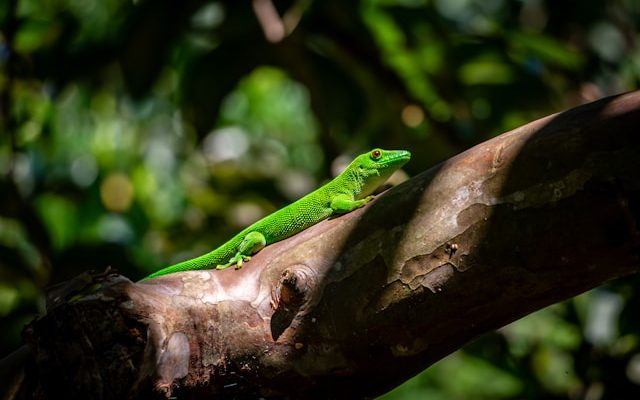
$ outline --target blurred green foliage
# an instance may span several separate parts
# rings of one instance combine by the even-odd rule
[[[180,259],[206,252],[241,227],[310,190],[330,177],[349,154],[374,146],[409,149],[415,154],[407,169],[414,174],[490,137],[541,116],[607,95],[638,88],[640,81],[639,47],[640,3],[634,0],[555,1],[551,0],[446,0],[276,1],[277,15],[270,1],[234,2],[151,0],[4,0],[0,6],[0,355],[19,347],[21,326],[42,310],[45,287],[91,268],[101,270],[110,265],[135,278]],[[640,280],[625,280],[539,312],[481,338],[384,397],[388,399],[615,399],[640,398],[640,329],[637,316]]]

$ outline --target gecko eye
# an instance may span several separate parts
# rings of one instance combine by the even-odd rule
[[[378,149],[376,149],[371,152],[371,158],[374,160],[378,160],[381,156],[381,151]]]

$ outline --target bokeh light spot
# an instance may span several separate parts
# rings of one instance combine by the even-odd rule
[[[419,126],[424,120],[424,114],[423,109],[416,105],[411,104],[406,106],[402,109],[401,116],[403,123],[409,127],[415,128]]]
[[[102,183],[100,189],[101,198],[104,205],[109,211],[123,212],[129,209],[132,203],[134,194],[131,182],[127,176],[121,173],[111,173]]]

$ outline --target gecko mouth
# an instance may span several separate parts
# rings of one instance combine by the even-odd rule
[[[399,165],[403,165],[409,161],[411,157],[411,152],[404,150],[389,150],[385,151],[385,155],[384,160],[380,165],[381,167],[385,167]]]

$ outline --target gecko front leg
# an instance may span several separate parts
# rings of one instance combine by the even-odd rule
[[[224,269],[235,264],[237,269],[241,268],[244,262],[251,260],[251,255],[256,253],[265,247],[266,243],[266,239],[262,233],[254,231],[246,235],[238,247],[237,253],[225,264],[216,266],[216,269]]]

